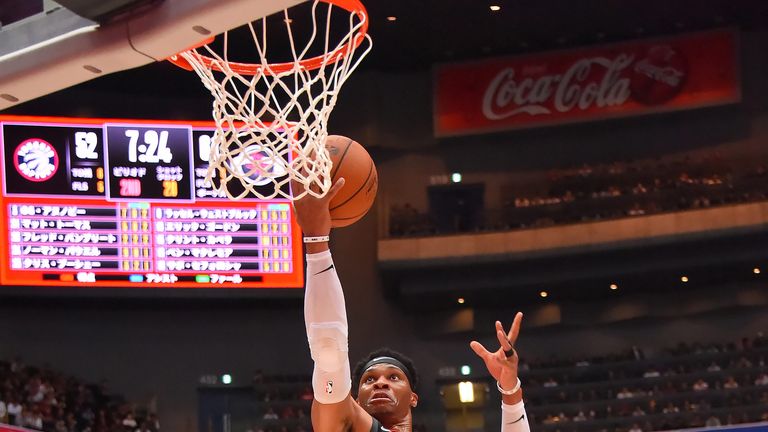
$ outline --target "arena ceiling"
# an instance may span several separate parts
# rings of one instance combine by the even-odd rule
[[[747,30],[768,27],[768,2],[757,0],[724,0],[704,1],[666,0],[586,0],[572,1],[550,0],[453,0],[449,1],[425,0],[416,2],[400,0],[369,0],[364,2],[372,18],[372,32],[377,45],[368,66],[383,68],[403,68],[428,67],[433,63],[447,62],[501,55],[518,54],[707,29],[715,27],[736,26]],[[500,7],[499,11],[490,11],[492,4]],[[397,17],[395,21],[386,20],[389,16]]]

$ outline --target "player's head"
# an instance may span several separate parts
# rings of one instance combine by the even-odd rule
[[[418,404],[418,396],[416,392],[418,381],[418,375],[411,359],[400,353],[386,348],[382,348],[371,353],[359,362],[354,369],[353,382],[357,384],[357,401],[359,405],[374,417],[380,420],[387,417],[402,418],[409,414],[410,410]]]

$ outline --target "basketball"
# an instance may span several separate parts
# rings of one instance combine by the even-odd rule
[[[330,202],[329,207],[332,220],[332,226],[336,228],[347,226],[361,219],[370,209],[375,199],[378,187],[378,178],[375,165],[371,157],[362,145],[350,138],[337,135],[329,135],[326,144],[332,163],[331,176],[334,184],[342,176],[345,180],[345,185]]]

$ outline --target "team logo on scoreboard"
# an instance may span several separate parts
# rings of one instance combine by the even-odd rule
[[[19,144],[14,153],[14,164],[17,171],[21,176],[30,181],[37,182],[41,182],[49,180],[57,171],[59,163],[59,158],[53,146],[45,140],[37,138],[32,138],[26,140]]]
[[[236,156],[232,161],[234,172],[240,175],[240,177],[257,186],[263,186],[269,184],[274,179],[283,177],[287,174],[287,170],[285,162],[282,158],[263,146],[257,145],[250,145],[243,151]]]

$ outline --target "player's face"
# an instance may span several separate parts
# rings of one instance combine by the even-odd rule
[[[377,415],[386,415],[400,418],[406,416],[412,407],[415,407],[418,399],[417,395],[413,393],[409,382],[404,372],[395,366],[387,364],[377,364],[367,369],[363,374],[360,381],[357,401],[368,413],[377,418]]]

